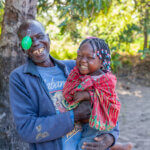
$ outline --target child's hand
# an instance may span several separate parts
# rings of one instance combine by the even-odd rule
[[[74,94],[74,98],[73,98],[75,102],[78,102],[86,100],[90,100],[90,95],[88,91],[79,91]]]

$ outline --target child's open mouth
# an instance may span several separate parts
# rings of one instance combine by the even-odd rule
[[[83,69],[88,69],[88,67],[86,66],[81,65],[80,68]]]

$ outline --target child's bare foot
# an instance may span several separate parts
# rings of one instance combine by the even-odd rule
[[[119,143],[116,143],[112,148],[111,146],[110,150],[132,150],[133,144],[131,143],[123,144]]]

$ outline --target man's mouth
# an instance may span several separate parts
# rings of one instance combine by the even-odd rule
[[[36,50],[32,53],[35,55],[40,55],[44,50],[44,48],[41,48]]]

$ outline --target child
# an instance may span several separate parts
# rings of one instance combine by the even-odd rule
[[[96,136],[105,133],[115,127],[116,125],[121,105],[119,101],[117,100],[117,96],[115,90],[116,82],[116,78],[110,71],[110,59],[111,61],[110,51],[108,45],[101,39],[94,37],[83,40],[79,47],[77,55],[76,65],[70,74],[64,86],[63,93],[65,98],[64,102],[64,106],[69,110],[70,110],[78,106],[79,103],[84,100],[91,100],[91,109],[92,107],[91,115],[89,120],[89,124],[83,124],[82,138],[78,146],[78,149],[81,149],[81,145],[86,141],[87,142],[91,141]]]

